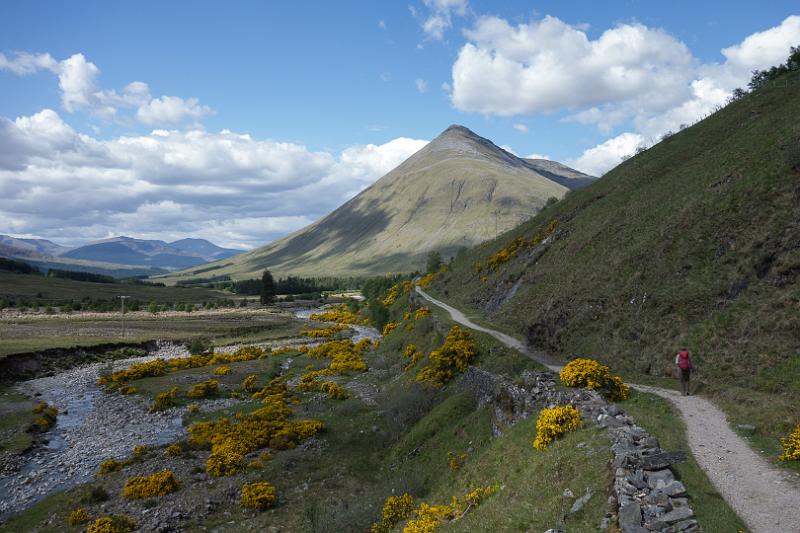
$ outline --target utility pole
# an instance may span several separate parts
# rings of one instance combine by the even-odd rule
[[[131,296],[118,296],[119,299],[120,297],[121,303],[121,321],[122,337],[124,338],[126,334],[125,329],[125,322],[124,318],[125,310],[125,300]]]

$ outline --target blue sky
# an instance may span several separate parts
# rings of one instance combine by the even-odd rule
[[[294,230],[326,213],[376,179],[452,123],[460,123],[520,155],[541,154],[600,175],[639,145],[648,145],[680,123],[690,123],[721,102],[733,87],[745,85],[750,71],[785,59],[789,43],[800,44],[800,19],[796,2],[771,2],[732,8],[730,2],[489,2],[458,0],[422,0],[413,2],[4,2],[0,4],[0,194],[0,233],[49,237],[66,244],[123,233],[146,238],[200,235],[230,246],[256,246]]]

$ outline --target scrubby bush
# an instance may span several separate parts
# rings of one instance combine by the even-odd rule
[[[168,456],[175,457],[179,457],[183,455],[183,448],[178,443],[173,443],[167,447],[165,451]]]
[[[214,374],[222,376],[223,375],[227,375],[231,374],[232,370],[229,366],[220,366],[214,369]]]
[[[179,390],[176,386],[169,390],[169,391],[157,394],[150,408],[151,413],[163,410],[175,406],[179,395]]]
[[[563,367],[560,373],[560,378],[563,384],[572,387],[587,387],[600,393],[608,400],[615,401],[628,399],[629,387],[618,377],[611,374],[607,366],[590,359],[583,359],[579,358],[572,361]]]
[[[266,509],[273,506],[276,500],[276,495],[274,487],[269,482],[256,482],[252,483],[245,483],[242,488],[240,503],[243,508],[252,509]]]
[[[432,533],[445,524],[462,516],[472,509],[478,506],[489,496],[496,492],[497,488],[490,486],[474,488],[462,498],[452,496],[450,505],[430,505],[423,502],[420,506],[411,513],[412,518],[407,522],[403,530],[404,533]]]
[[[58,410],[55,406],[51,406],[45,402],[39,402],[32,410],[33,413],[39,415],[33,421],[28,428],[29,433],[30,432],[42,433],[48,431],[57,420]]]
[[[118,461],[112,458],[108,458],[99,465],[99,469],[98,476],[104,476],[114,472],[122,470],[126,463],[124,462]]]
[[[210,340],[205,337],[195,337],[190,343],[188,348],[190,355],[201,355],[208,352],[212,349],[212,345]]]
[[[421,369],[416,378],[417,380],[440,388],[458,373],[464,372],[477,354],[474,342],[468,333],[456,325],[451,328],[444,342],[438,349],[431,352],[429,356],[430,364]]]
[[[414,501],[412,495],[405,493],[399,496],[390,496],[386,501],[383,507],[380,522],[373,523],[371,529],[371,533],[390,533],[396,524],[408,518],[414,510]]]
[[[387,322],[383,328],[382,333],[383,336],[387,336],[393,332],[399,325],[399,323],[391,322]]]
[[[537,433],[533,445],[537,450],[544,450],[549,444],[562,435],[568,432],[576,430],[580,426],[581,417],[579,411],[570,405],[543,409],[540,413],[536,423]]]
[[[76,509],[71,512],[67,523],[71,526],[73,526],[89,522],[91,520],[91,516],[86,508],[81,507]]]
[[[166,470],[149,476],[136,476],[126,480],[123,490],[123,496],[129,499],[140,499],[159,496],[164,496],[173,492],[180,490],[181,484],[170,470]]]
[[[187,394],[188,397],[193,398],[204,398],[219,395],[219,381],[210,378],[209,380],[192,385]]]
[[[245,391],[249,392],[253,392],[256,388],[257,380],[258,379],[256,375],[249,375],[243,380],[242,385]]]
[[[451,471],[456,471],[461,469],[466,463],[467,455],[464,453],[458,454],[448,450],[448,465]]]
[[[116,517],[103,517],[99,518],[87,528],[86,533],[129,533],[135,531],[138,527],[137,523],[130,517],[126,515],[121,515]]]
[[[796,461],[800,460],[800,424],[798,424],[787,438],[781,439],[781,443],[783,448],[783,452],[779,459],[786,460]]]
[[[349,395],[343,387],[335,382],[331,381],[325,381],[320,386],[320,391],[327,394],[331,399],[335,399],[339,400],[348,398]]]

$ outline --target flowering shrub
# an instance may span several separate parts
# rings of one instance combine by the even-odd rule
[[[328,341],[310,349],[306,347],[303,351],[311,358],[328,358],[332,359],[329,368],[332,372],[339,374],[349,370],[360,371],[367,371],[367,362],[363,359],[363,355],[366,350],[372,347],[372,343],[367,339],[363,339],[357,343],[353,343],[351,339],[335,341]]]
[[[607,366],[590,359],[575,359],[563,367],[560,373],[560,380],[566,385],[572,387],[586,387],[598,391],[606,398],[612,401],[628,399],[629,388],[619,377],[611,375],[610,371]]]
[[[181,488],[181,484],[170,470],[166,470],[149,476],[136,476],[126,480],[123,490],[123,496],[129,499],[139,499],[165,495],[177,491]]]
[[[371,533],[387,533],[391,532],[395,525],[401,521],[406,519],[410,516],[414,509],[413,497],[407,493],[400,496],[390,496],[386,501],[383,508],[380,522],[373,523],[371,529]]]
[[[464,372],[477,353],[475,346],[470,335],[455,324],[451,329],[442,345],[438,349],[431,352],[429,356],[430,364],[422,368],[415,379],[438,387],[447,382],[459,372]]]
[[[783,448],[783,452],[779,459],[784,460],[800,460],[800,424],[798,424],[787,438],[780,439]]]
[[[461,454],[457,454],[451,451],[448,451],[448,465],[451,471],[455,471],[459,470],[466,464],[467,455],[463,453]]]
[[[348,398],[349,395],[343,387],[335,382],[331,381],[326,381],[321,384],[320,389],[321,392],[327,393],[330,398],[339,400]]]
[[[421,351],[413,344],[410,344],[405,347],[403,352],[403,356],[409,359],[409,363],[405,366],[404,370],[408,370],[412,368],[423,358],[425,354]]]
[[[240,503],[243,508],[254,509],[265,509],[273,506],[276,500],[275,488],[269,482],[255,482],[253,483],[245,483],[242,488]]]
[[[175,443],[168,446],[165,450],[167,455],[174,457],[178,457],[183,455],[183,448],[179,444]]]
[[[136,388],[130,385],[121,386],[119,390],[121,394],[128,395],[134,394],[136,392]]]
[[[389,307],[395,303],[400,291],[400,285],[396,284],[389,288],[389,290],[386,296],[382,302],[384,306]]]
[[[570,431],[573,431],[579,427],[581,418],[579,411],[571,405],[544,409],[540,413],[536,425],[537,433],[533,445],[537,450],[544,450],[553,440]]]
[[[56,407],[49,405],[45,402],[41,402],[32,408],[32,412],[40,416],[36,417],[33,422],[29,426],[27,431],[41,433],[48,431],[56,421],[58,413],[58,409]]]
[[[209,380],[192,385],[187,394],[188,397],[193,398],[203,398],[218,395],[219,392],[218,381],[210,378]]]
[[[487,264],[488,271],[495,271],[503,264],[518,256],[522,251],[535,247],[552,234],[558,226],[558,221],[554,219],[548,225],[545,229],[538,232],[530,239],[525,239],[518,237],[509,242],[506,246],[489,257]],[[482,270],[482,265],[476,262],[475,267],[479,274]]]
[[[452,497],[450,505],[433,506],[422,502],[413,513],[416,517],[408,521],[403,530],[404,533],[433,533],[441,526],[463,515],[472,508],[476,507],[497,490],[495,486],[487,486],[473,489],[462,498]]]
[[[91,517],[88,512],[86,508],[81,507],[74,510],[71,513],[68,520],[68,524],[71,526],[82,524],[90,521]]]
[[[149,447],[145,445],[137,445],[134,447],[134,451],[133,453],[134,457],[142,457],[147,454],[148,450],[149,452]]]
[[[157,412],[176,405],[176,401],[179,395],[180,390],[176,387],[173,387],[170,391],[157,394],[150,408],[150,412]]]
[[[383,336],[387,336],[399,326],[399,323],[389,322],[384,326],[382,333]]]
[[[197,413],[199,410],[199,405],[195,404],[191,404],[187,405],[187,413],[192,414]]]
[[[112,458],[108,458],[99,465],[99,469],[98,476],[104,476],[110,473],[115,472],[121,470],[125,465],[126,467],[126,462],[118,461]]]
[[[294,447],[297,443],[312,436],[324,428],[324,423],[313,420],[289,421],[292,412],[289,406],[291,399],[284,379],[275,378],[270,383],[254,394],[252,398],[262,400],[262,407],[248,414],[238,414],[234,423],[227,418],[194,424],[187,428],[189,445],[198,448],[211,448],[211,454],[206,464],[207,472],[215,476],[230,475],[243,471],[246,467],[245,455],[264,448],[285,449]]]
[[[431,315],[431,313],[429,309],[424,307],[419,307],[416,311],[414,316],[415,320],[419,320],[422,318],[427,317]]]
[[[243,380],[242,385],[245,391],[249,392],[253,392],[256,387],[257,379],[258,379],[256,375],[249,375]]]
[[[214,369],[214,374],[222,376],[223,375],[227,375],[231,374],[232,370],[229,366],[220,366]]]
[[[135,531],[138,526],[134,520],[128,516],[124,515],[116,517],[103,517],[99,518],[87,528],[86,533],[129,533]]]
[[[239,349],[231,354],[210,353],[166,360],[158,359],[148,362],[135,364],[128,368],[112,373],[109,377],[104,376],[98,379],[97,384],[105,386],[108,391],[122,388],[126,382],[144,378],[162,376],[169,372],[230,363],[256,360],[268,357],[271,352],[260,347],[248,346]]]
[[[312,320],[328,322],[334,322],[342,324],[349,324],[368,325],[370,320],[349,310],[346,305],[331,306],[327,311],[310,315],[310,319]]]
[[[349,327],[343,324],[335,324],[323,329],[314,329],[301,331],[300,334],[306,336],[314,338],[330,338],[334,336],[337,332],[345,330],[350,329]]]
[[[424,276],[417,281],[417,285],[422,288],[426,288],[432,283],[436,276],[436,273],[431,273]]]

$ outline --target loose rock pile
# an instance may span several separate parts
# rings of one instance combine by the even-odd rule
[[[612,440],[613,466],[615,475],[613,494],[609,499],[609,511],[599,527],[607,530],[616,517],[623,533],[691,533],[701,531],[689,503],[685,486],[675,478],[669,466],[686,460],[685,454],[678,452],[668,452],[660,448],[657,439],[640,427],[616,404],[610,404],[594,391],[573,389],[557,390],[555,378],[552,373],[525,371],[518,382],[471,366],[463,375],[459,385],[460,390],[472,391],[481,407],[486,406],[493,408],[493,434],[497,437],[507,428],[546,407],[571,403],[580,410],[584,418],[592,420],[602,427],[608,428]]]

